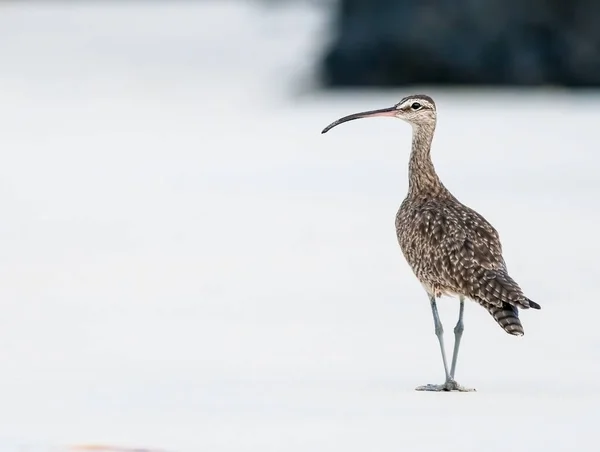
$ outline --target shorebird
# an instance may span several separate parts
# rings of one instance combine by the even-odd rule
[[[432,98],[426,95],[412,95],[404,98],[392,107],[349,115],[337,120],[325,128],[321,133],[326,133],[335,126],[356,119],[375,117],[390,117],[402,119],[412,125],[412,150],[409,162],[409,184],[408,193],[401,205],[395,219],[396,234],[401,250],[409,265],[427,293],[433,317],[435,331],[441,351],[446,381],[442,384],[429,384],[415,388],[424,391],[475,391],[457,383],[454,377],[463,329],[464,299],[471,299],[487,310],[502,329],[513,336],[522,336],[524,332],[517,309],[541,309],[540,305],[526,297],[517,283],[509,276],[503,256],[498,232],[483,216],[460,202],[443,184],[435,170],[430,154],[437,118],[436,107]],[[455,340],[450,370],[447,362],[443,337],[443,327],[439,317],[436,299],[444,295],[458,297],[460,302],[458,320],[454,329]]]

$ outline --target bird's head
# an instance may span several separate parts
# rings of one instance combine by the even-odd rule
[[[431,126],[435,124],[436,118],[436,109],[435,104],[432,98],[426,95],[412,95],[404,98],[392,107],[352,114],[339,119],[326,127],[321,133],[325,133],[334,127],[345,122],[357,119],[382,116],[399,118],[409,123],[414,126]]]

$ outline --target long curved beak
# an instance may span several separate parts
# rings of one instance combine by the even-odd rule
[[[395,106],[392,107],[375,110],[352,114],[339,119],[332,123],[322,130],[322,134],[327,132],[334,127],[342,123],[358,119],[374,117],[382,116],[389,117],[394,117],[398,111]]]

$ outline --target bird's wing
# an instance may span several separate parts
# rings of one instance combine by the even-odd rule
[[[478,293],[483,284],[497,272],[505,268],[501,247],[497,231],[479,214],[465,206],[452,203],[444,206],[437,204],[429,206],[424,205],[420,211],[418,217],[419,235],[427,245],[422,248],[429,261],[433,271],[431,276],[437,279],[440,286],[452,288],[466,295]]]
[[[430,248],[442,261],[445,255],[452,267],[459,267],[469,268],[478,267],[489,270],[496,270],[506,267],[502,255],[502,248],[497,231],[481,215],[465,206],[456,207],[452,205],[440,207],[440,205],[422,209],[419,216],[419,225],[420,235],[428,241]]]
[[[450,215],[456,220],[453,237],[453,245],[457,247],[462,265],[469,266],[477,266],[489,270],[497,270],[505,268],[505,264],[502,254],[502,248],[498,232],[485,218],[473,210],[463,205],[460,209],[455,209],[454,215]]]
[[[525,297],[519,286],[508,274],[502,254],[502,249],[498,233],[488,221],[475,211],[464,206],[455,212],[456,223],[454,224],[453,233],[449,234],[449,245],[454,253],[457,282],[467,295],[478,300],[483,300],[493,306],[501,307],[507,304],[513,306],[527,308],[531,306],[531,301]]]
[[[430,262],[440,286],[452,288],[462,294],[492,306],[502,307],[505,303],[519,307],[536,307],[524,295],[517,283],[508,275],[502,253],[502,249],[498,233],[488,221],[475,211],[465,206],[453,203],[448,205],[422,209],[420,216],[420,234],[428,244]]]

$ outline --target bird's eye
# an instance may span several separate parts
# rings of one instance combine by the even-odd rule
[[[420,103],[416,102],[414,102],[411,106],[412,109],[414,110],[418,110],[422,107]]]

